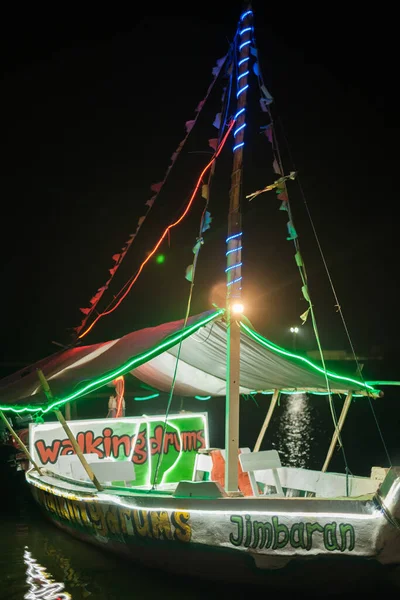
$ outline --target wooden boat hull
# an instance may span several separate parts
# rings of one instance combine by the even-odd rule
[[[372,571],[382,564],[393,565],[400,564],[400,531],[395,523],[390,523],[375,502],[370,500],[322,500],[310,498],[228,498],[216,499],[194,498],[176,498],[167,493],[122,489],[98,493],[87,485],[68,485],[52,477],[39,477],[31,471],[26,475],[35,500],[57,526],[78,538],[134,560],[142,564],[172,572],[217,580],[229,578],[231,582],[264,582],[266,577],[277,581],[290,575],[292,583],[303,580],[306,572],[313,578],[334,579],[340,572],[341,582],[346,569],[353,580],[357,569]]]

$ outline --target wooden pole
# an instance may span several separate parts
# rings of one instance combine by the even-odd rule
[[[67,423],[64,417],[59,409],[54,409],[57,418],[61,424],[77,455],[83,467],[98,491],[102,491],[102,487],[89,465],[84,456],[81,449]],[[37,373],[45,394],[49,401],[54,401],[55,399],[51,391],[48,383],[42,371],[38,368]]]
[[[250,4],[249,3],[240,24],[240,29],[245,31],[240,37],[238,63],[237,96],[237,119],[235,125],[233,162],[231,178],[230,201],[228,220],[227,259],[227,297],[226,302],[227,312],[227,353],[226,386],[225,445],[225,485],[226,491],[237,492],[238,488],[239,415],[240,357],[240,326],[232,308],[236,304],[240,303],[242,286],[241,265],[241,219],[240,206],[244,136],[246,117],[247,84],[248,80],[252,17]]]
[[[276,389],[273,394],[269,408],[263,424],[260,431],[259,435],[254,448],[253,452],[258,452],[264,437],[265,433],[270,421],[277,402],[280,396],[280,390]]]
[[[338,421],[337,426],[333,435],[331,442],[324,464],[322,468],[322,472],[326,471],[330,462],[332,456],[345,420],[352,400],[352,392],[348,392]]]
[[[71,420],[71,405],[68,401],[65,406],[65,419],[68,420],[66,421]]]
[[[2,411],[0,411],[0,417],[3,421],[6,426],[17,442],[21,449],[24,453],[29,461],[31,462],[33,466],[40,475],[42,475],[41,471],[39,467],[36,463],[25,445],[19,437],[7,419]]]

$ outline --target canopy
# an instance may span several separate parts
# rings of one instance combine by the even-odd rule
[[[81,397],[114,381],[117,376],[130,374],[155,389],[166,392],[170,390],[181,340],[182,340],[174,393],[184,396],[225,396],[227,331],[223,310],[205,312],[189,318],[185,328],[183,320],[168,323],[136,331],[114,340],[97,344],[72,348],[57,353],[0,381],[0,409],[18,412],[49,411],[54,403],[47,401],[39,383],[36,369],[42,369],[58,405]],[[378,396],[379,392],[366,383],[326,371],[306,358],[292,353],[268,341],[242,320],[240,324],[241,336],[240,393],[271,392],[277,389],[285,393],[306,392],[327,393],[327,379],[332,393],[346,393],[351,390],[355,394]]]

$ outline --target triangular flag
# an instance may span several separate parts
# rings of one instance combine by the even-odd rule
[[[208,140],[209,145],[215,152],[217,148],[218,139],[217,138],[213,138]]]
[[[309,302],[310,302],[310,298],[308,293],[308,289],[307,285],[303,285],[301,289],[302,289],[302,292],[305,299],[306,300]]]
[[[256,76],[258,77],[260,74],[259,70],[259,66],[257,62],[253,64],[253,70]]]
[[[156,193],[158,193],[159,192],[163,184],[163,182],[159,182],[159,183],[152,184],[150,190]]]
[[[192,249],[193,253],[196,255],[199,251],[204,242],[203,238],[199,238],[196,243]]]
[[[268,91],[265,85],[263,84],[261,87],[261,92],[262,90],[265,99],[268,104],[272,103],[273,102],[273,98],[269,92]]]
[[[147,205],[150,209],[153,206],[156,196],[153,196],[153,197],[146,201],[145,205]]]
[[[300,315],[300,319],[304,322],[302,324],[304,325],[308,317],[309,312],[311,307],[309,307],[305,312]]]
[[[213,125],[215,128],[220,129],[221,123],[221,113],[217,113],[214,120]]]
[[[278,174],[282,175],[282,173],[279,165],[276,158],[274,158],[273,163],[273,169],[276,174]]]
[[[192,283],[193,280],[193,263],[186,268],[185,279]]]
[[[120,258],[121,254],[114,254],[112,257],[113,260],[117,262]]]
[[[209,198],[209,188],[208,184],[203,184],[202,187],[202,192],[201,194],[203,199],[208,200]]]
[[[272,125],[270,124],[266,126],[265,131],[265,135],[266,135],[268,139],[271,144],[273,143],[273,138]]]
[[[205,99],[203,99],[198,105],[195,110],[195,112],[200,112],[204,105],[205,101]]]
[[[287,204],[286,202],[282,202],[280,206],[279,210],[284,211],[288,211]]]
[[[298,267],[304,266],[303,265],[303,261],[300,252],[297,252],[295,255],[295,260]]]
[[[185,123],[186,131],[188,133],[190,132],[193,127],[195,123],[195,120],[190,120]]]
[[[209,229],[211,224],[212,219],[211,214],[207,211],[206,211],[203,222],[202,231],[202,233]]]
[[[225,56],[217,60],[216,65],[213,69],[212,71],[212,75],[215,77],[217,77],[226,59],[227,55],[225,55]]]
[[[145,216],[141,216],[138,221],[138,227],[142,227],[141,226],[145,219]]]
[[[257,57],[258,55],[257,49],[251,46],[250,48],[250,52],[253,56]]]
[[[289,241],[297,238],[297,233],[291,221],[288,221],[287,226],[289,236],[285,239],[289,240]]]
[[[89,308],[81,308],[79,309],[83,314],[88,315],[91,309]]]

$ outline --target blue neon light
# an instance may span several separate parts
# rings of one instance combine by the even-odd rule
[[[233,284],[237,283],[243,278],[241,277],[238,278],[232,281],[227,283],[227,286],[229,286]]]
[[[239,246],[239,247],[231,249],[226,252],[226,256],[227,256],[232,253],[235,252],[237,252],[241,250],[242,248],[242,246]]]
[[[249,74],[249,71],[248,70],[246,71],[240,75],[239,75],[237,79],[238,81],[242,78]]]
[[[237,96],[238,99],[239,95],[249,87],[249,85],[248,84],[246,85],[238,91]]]
[[[236,120],[240,114],[243,114],[241,113],[245,112],[245,108],[243,108],[239,110],[236,114],[234,118]]]
[[[226,272],[230,271],[231,270],[239,267],[242,266],[243,263],[241,262],[238,263],[233,265],[226,268],[225,271]]]
[[[250,57],[247,57],[242,59],[238,62],[238,66],[239,68],[242,64],[250,59]]]
[[[252,14],[253,14],[253,11],[251,10],[249,10],[247,11],[241,15],[240,20],[241,22],[247,15]]]
[[[226,240],[226,244],[227,243],[231,240],[239,237],[242,236],[242,232],[238,233],[228,237]]]
[[[235,138],[238,132],[246,127],[246,123],[243,124],[235,130],[233,135],[234,135]]]
[[[243,146],[244,146],[244,142],[242,142],[238,144],[233,147],[233,152],[239,148]]]
[[[246,28],[245,28],[239,32],[239,35],[243,35],[245,32],[253,30],[252,29],[252,27],[248,27]]]
[[[212,396],[210,395],[208,396],[195,396],[195,399],[200,400],[208,400],[212,398]]]
[[[247,45],[251,44],[251,40],[249,40],[243,43],[239,46],[239,51],[241,51],[243,47],[245,47]]]

